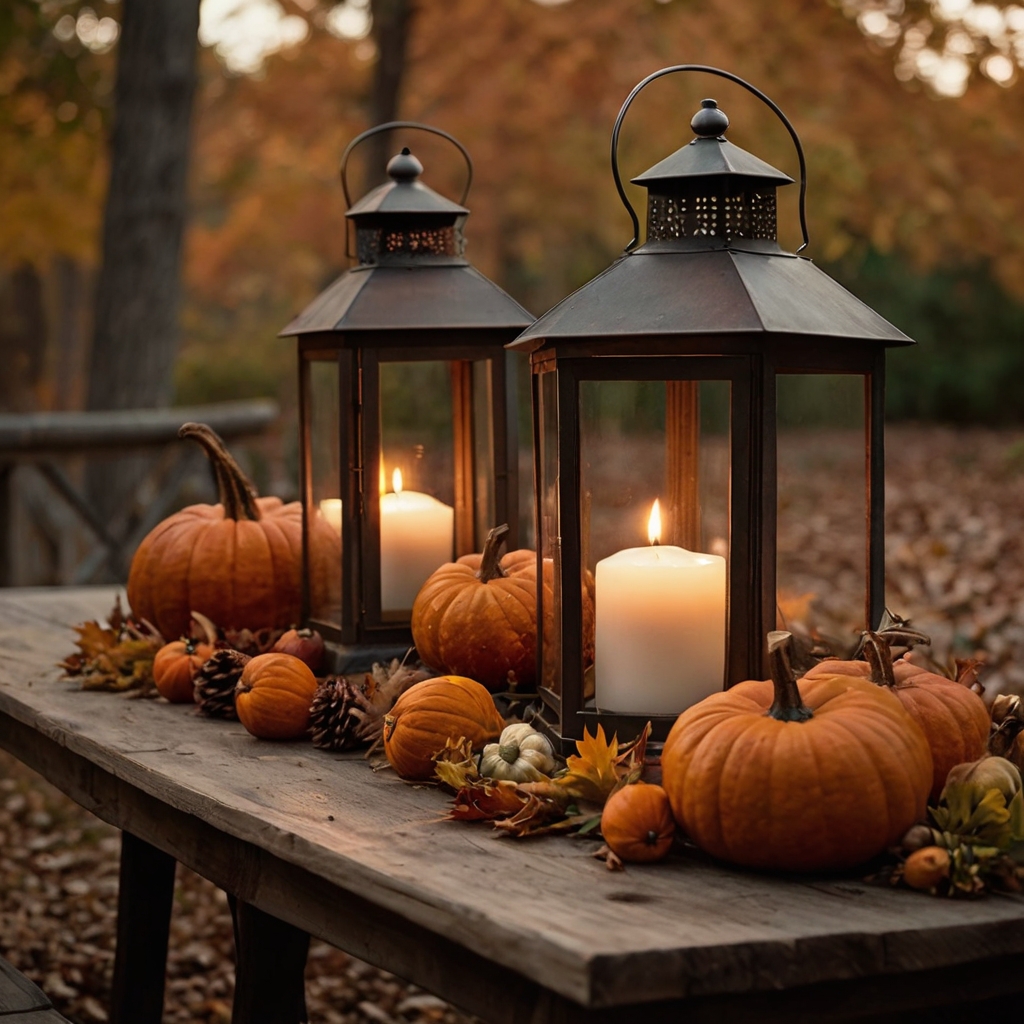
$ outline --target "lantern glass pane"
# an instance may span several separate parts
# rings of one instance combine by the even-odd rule
[[[558,426],[557,385],[555,371],[538,374],[536,382],[539,459],[539,492],[537,496],[538,549],[544,561],[545,576],[551,570],[551,589],[542,586],[538,598],[538,620],[541,624],[541,639],[543,663],[543,684],[557,694],[561,692],[561,650],[559,600],[561,594],[558,551],[560,533],[558,511]]]
[[[432,573],[453,558],[455,487],[454,479],[452,377],[448,362],[421,361],[379,363],[381,456],[379,477],[380,521],[381,609],[383,619],[407,619],[418,591]]]
[[[730,451],[730,383],[725,381],[671,380],[667,381],[585,381],[580,384],[581,533],[584,586],[596,589],[595,672],[596,706],[603,711],[638,714],[675,714],[723,687],[725,673]]]
[[[311,361],[309,367],[310,464],[311,514],[326,520],[341,538],[342,528],[342,490],[340,444],[340,390],[338,361],[333,359]],[[338,565],[332,569],[325,588],[311,587],[310,615],[313,619],[341,628],[342,563],[338,558]],[[316,537],[316,529],[310,531],[311,543]]]
[[[489,530],[496,525],[494,497],[495,493],[493,456],[494,448],[494,428],[491,360],[479,360],[472,363],[473,465],[474,522],[474,536],[473,551],[480,551]]]
[[[838,640],[841,645],[852,645],[858,632],[866,627],[868,510],[865,377],[858,374],[789,374],[777,376],[778,458],[777,608],[778,624],[801,635]]]

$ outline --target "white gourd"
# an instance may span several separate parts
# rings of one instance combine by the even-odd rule
[[[518,782],[539,781],[547,777],[555,766],[553,751],[550,743],[546,737],[525,723],[518,723],[506,727],[502,732],[498,742],[486,745],[481,756],[480,771],[485,777]]]

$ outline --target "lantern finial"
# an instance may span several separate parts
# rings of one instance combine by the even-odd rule
[[[709,98],[703,100],[701,104],[701,110],[695,114],[690,123],[691,128],[699,138],[720,138],[728,128],[730,123],[726,114],[718,108],[716,100]]]
[[[408,147],[404,147],[401,153],[391,158],[387,165],[387,172],[390,178],[396,182],[403,181],[413,181],[423,173],[423,164],[413,155]]]

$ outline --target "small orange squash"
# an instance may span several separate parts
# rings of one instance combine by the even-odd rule
[[[437,569],[422,587],[414,603],[411,622],[414,643],[421,660],[439,670],[475,679],[493,692],[514,688],[525,692],[535,688],[537,675],[537,552],[521,549],[499,556],[509,526],[502,525],[490,530],[482,553],[466,555]],[[593,661],[593,595],[584,591],[584,663]],[[553,606],[553,567],[545,562],[545,609],[549,615]]]
[[[245,665],[235,689],[235,706],[238,718],[252,735],[266,739],[297,739],[307,735],[310,719],[310,706],[317,687],[316,679],[308,666],[298,658],[288,654],[271,652],[253,658]]]
[[[285,505],[276,497],[257,497],[256,491],[215,432],[203,424],[186,423],[178,435],[195,440],[205,449],[218,482],[220,503],[190,505],[160,522],[141,542],[132,560],[126,589],[134,616],[151,621],[165,638],[186,634],[192,610],[205,614],[223,629],[286,628],[301,618],[302,534],[302,506],[298,501]],[[310,586],[313,608],[325,605],[339,575],[340,537],[327,521],[318,516],[310,524]]]
[[[602,811],[600,830],[607,845],[623,862],[649,862],[662,859],[670,850],[675,832],[675,825],[668,796],[662,786],[639,782],[621,787],[609,797]]]
[[[451,675],[446,675],[423,681],[414,685],[401,696],[384,719],[383,737],[385,753],[391,765],[401,777],[412,780],[430,780],[434,774],[433,755],[444,748],[448,739],[457,740],[461,737],[470,741],[475,751],[501,735],[504,724],[487,689],[472,679]]]
[[[677,821],[700,847],[717,858],[752,867],[785,870],[833,870],[859,865],[899,841],[912,824],[923,816],[932,777],[932,758],[924,733],[891,692],[859,678],[836,674],[796,681],[788,660],[789,632],[768,634],[772,681],[744,681],[691,707],[677,719],[664,746],[662,758],[663,783]]]
[[[213,653],[213,648],[210,644],[188,640],[179,640],[164,645],[157,653],[154,659],[152,670],[154,681],[159,694],[172,703],[191,703],[194,699],[193,677],[196,671]]]
[[[868,632],[865,636],[864,651],[867,661],[824,661],[807,673],[805,679],[836,673],[867,679],[891,690],[921,727],[929,743],[933,760],[933,777],[929,799],[933,802],[938,800],[951,768],[958,764],[978,760],[986,753],[992,719],[983,700],[970,687],[931,672],[903,658],[893,663],[889,646],[878,633]]]

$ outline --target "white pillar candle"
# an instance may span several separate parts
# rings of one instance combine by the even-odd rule
[[[319,506],[320,512],[322,516],[337,532],[340,536],[342,532],[342,500],[339,498],[328,498],[320,501]]]
[[[380,496],[381,608],[383,612],[405,611],[410,610],[421,587],[435,570],[452,559],[454,530],[454,509],[431,496],[420,492],[402,490],[400,471],[396,470],[394,476],[395,491]]]
[[[622,550],[598,562],[596,572],[595,679],[597,707],[612,712],[651,714],[676,714],[721,688],[724,681],[726,610],[726,562],[722,556],[692,552],[676,546],[659,546],[652,537],[652,546]]]

